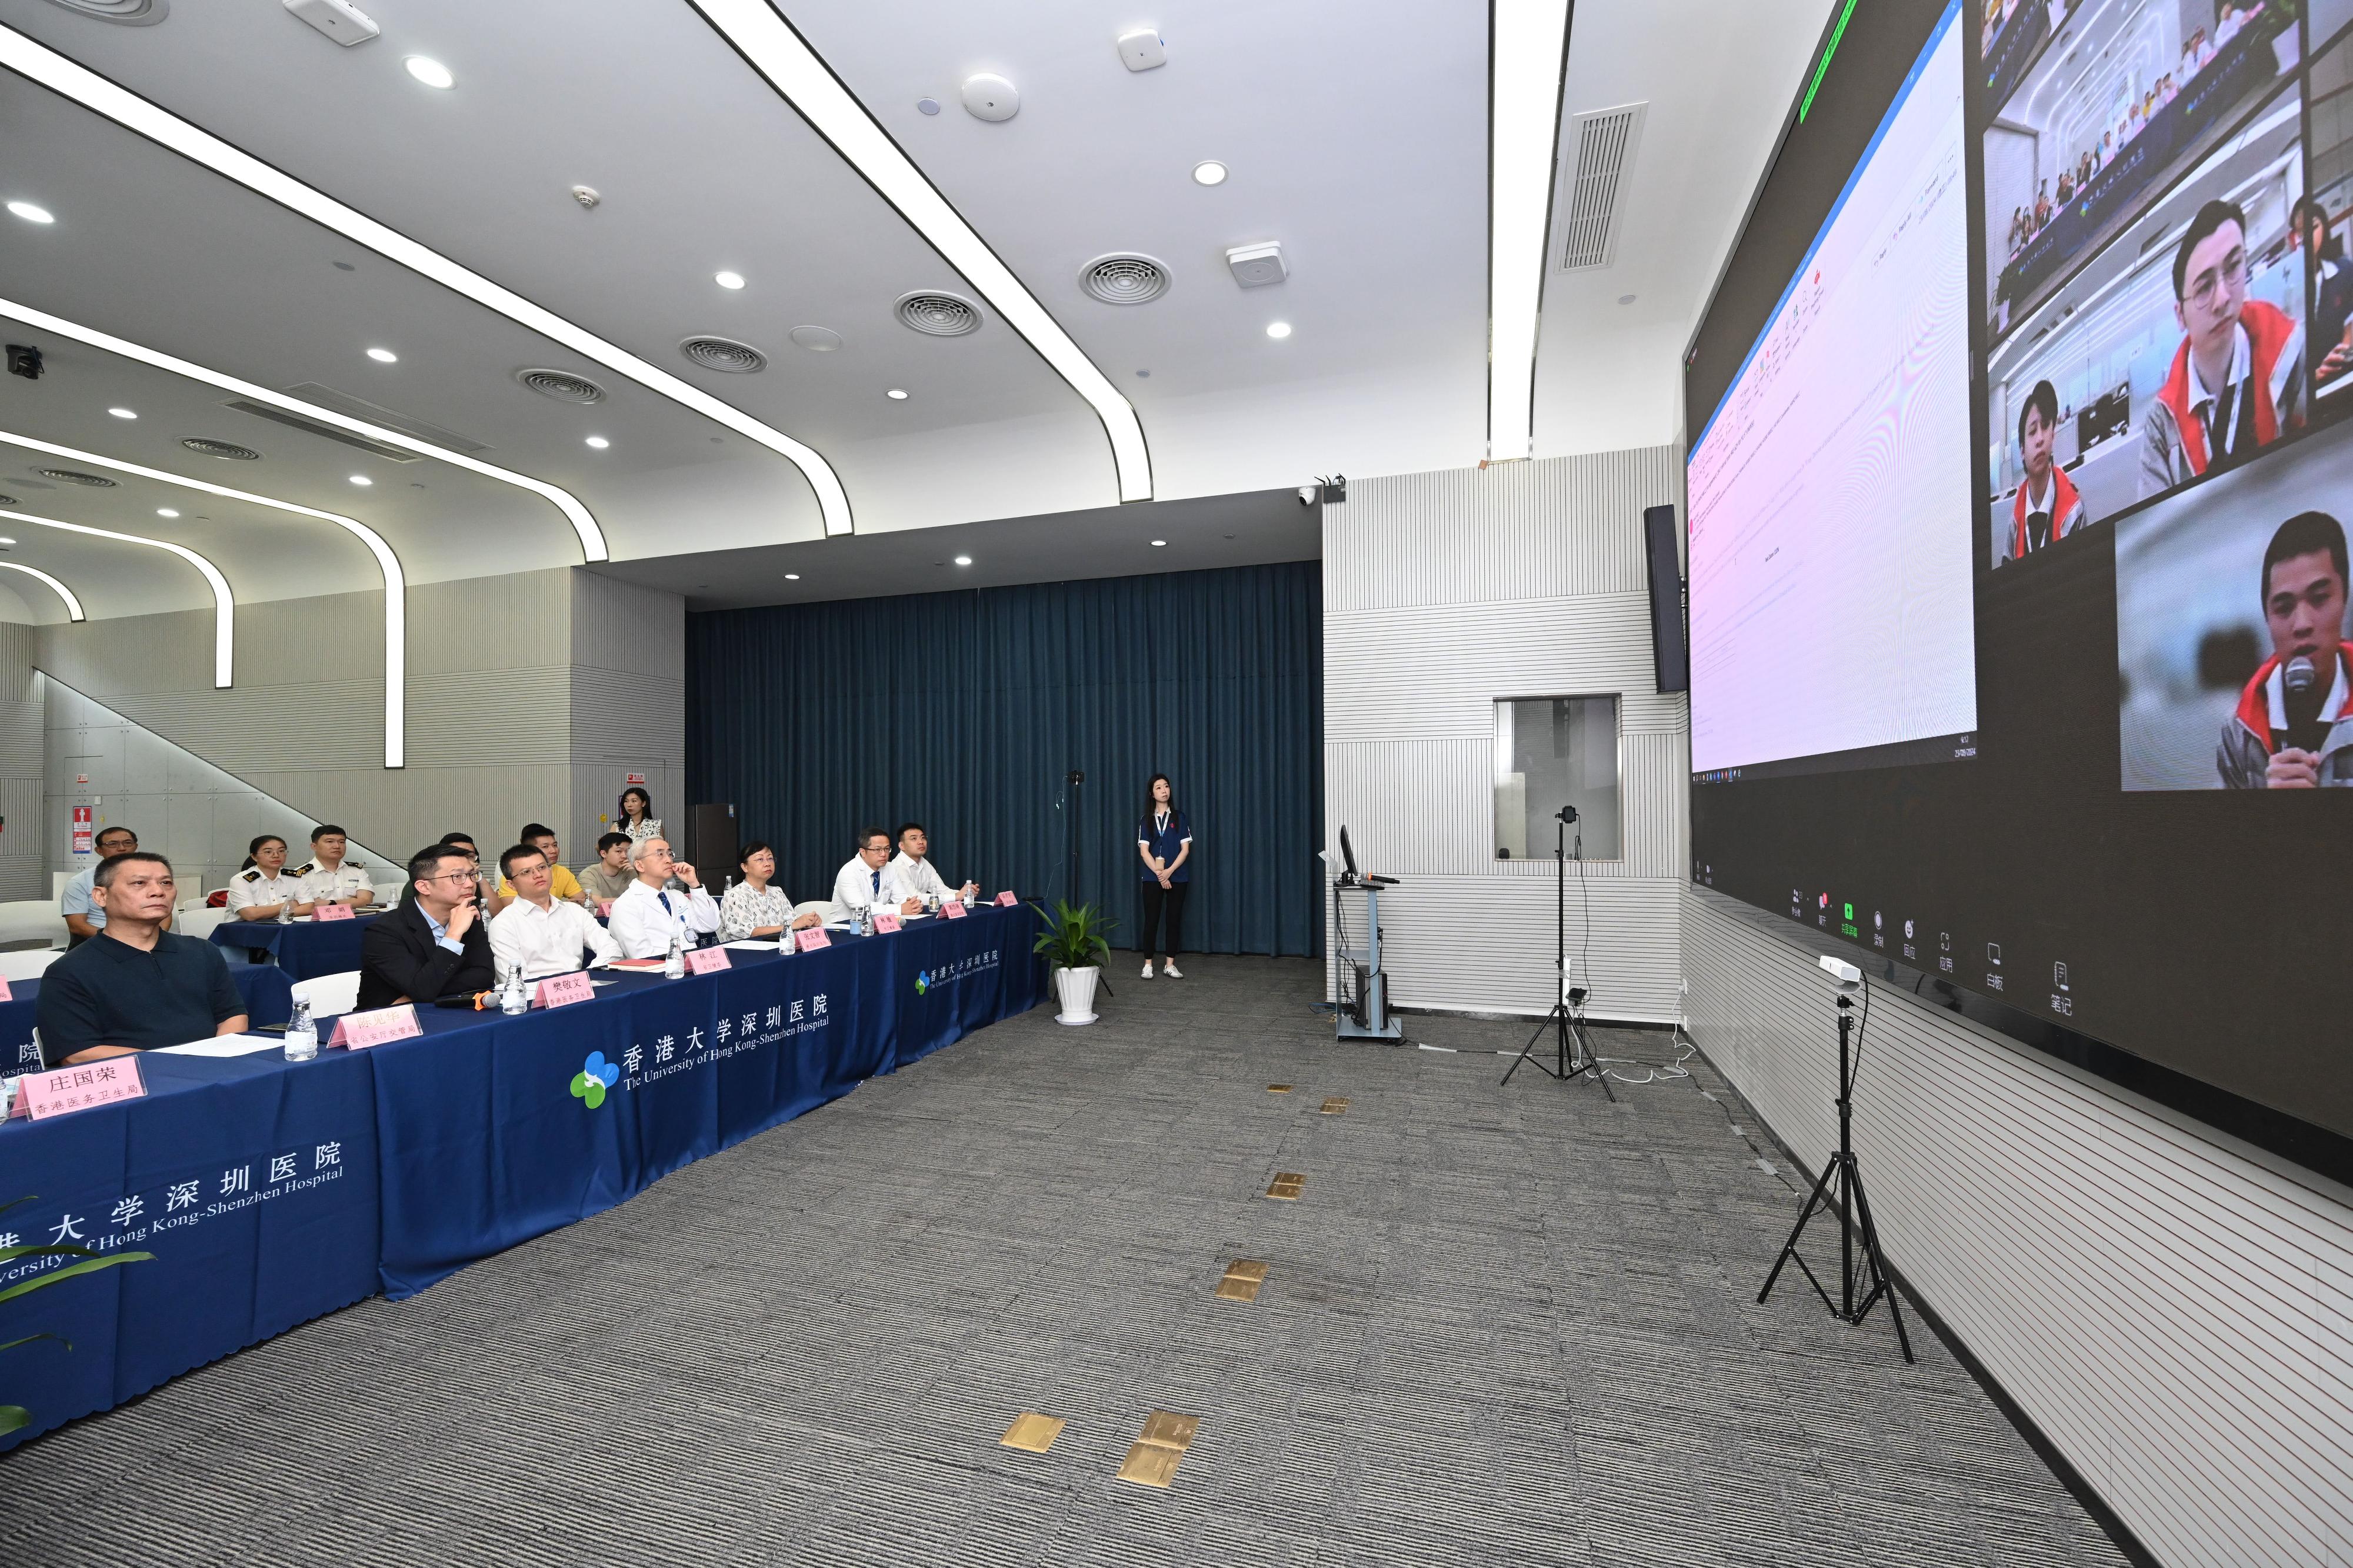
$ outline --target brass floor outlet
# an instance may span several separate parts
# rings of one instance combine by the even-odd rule
[[[1329,1115],[1345,1114],[1350,1107],[1348,1098],[1326,1098],[1320,1109],[1320,1113]]]
[[[1268,1197],[1287,1201],[1296,1200],[1303,1188],[1305,1178],[1303,1173],[1279,1172],[1275,1175],[1267,1192]]]
[[[1118,1479],[1134,1484],[1166,1489],[1171,1485],[1177,1467],[1198,1428],[1199,1417],[1158,1411],[1152,1413],[1139,1439],[1131,1447],[1117,1474]]]
[[[1269,1093],[1281,1094],[1288,1094],[1292,1092],[1293,1086],[1287,1084],[1270,1084],[1267,1088]]]
[[[1066,1425],[1063,1419],[1035,1413],[1025,1412],[1017,1417],[999,1441],[1001,1446],[1040,1454],[1049,1450]]]
[[[1229,1265],[1223,1278],[1213,1294],[1219,1299],[1245,1302],[1254,1302],[1267,1276],[1268,1265],[1262,1260],[1237,1259]]]

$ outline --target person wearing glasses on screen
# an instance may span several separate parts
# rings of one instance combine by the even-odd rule
[[[2008,559],[2014,561],[2059,541],[2089,523],[2089,516],[2070,477],[2052,459],[2058,420],[2057,395],[2051,381],[2038,382],[2028,395],[2019,419],[2018,433],[2024,477],[2016,493]]]
[[[2142,496],[2158,495],[2189,480],[2235,465],[2304,423],[2304,331],[2301,322],[2263,300],[2248,299],[2249,267],[2245,213],[2236,203],[2217,199],[2200,207],[2180,241],[2172,267],[2177,319],[2186,332],[2167,376],[2147,405],[2139,486]]]
[[[2309,510],[2283,522],[2266,549],[2262,570],[2262,602],[2274,652],[2248,682],[2233,714],[2224,724],[2216,763],[2225,788],[2302,788],[2353,786],[2353,642],[2347,642],[2348,552],[2345,531],[2336,517]]]

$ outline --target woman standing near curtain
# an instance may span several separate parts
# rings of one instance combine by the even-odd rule
[[[649,795],[644,788],[632,785],[625,788],[618,798],[619,819],[616,825],[617,830],[626,833],[635,843],[661,834],[661,822],[652,815]]]
[[[1189,879],[1188,863],[1193,835],[1185,814],[1174,807],[1171,784],[1166,773],[1155,773],[1149,784],[1147,809],[1138,827],[1138,847],[1144,868],[1141,879],[1143,978],[1152,978],[1155,932],[1166,913],[1166,953],[1162,973],[1169,978],[1183,978],[1174,960],[1180,948],[1180,923]]]

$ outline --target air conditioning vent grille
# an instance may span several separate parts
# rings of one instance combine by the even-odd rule
[[[524,368],[515,372],[515,377],[522,385],[543,395],[558,401],[580,405],[592,405],[603,401],[607,395],[602,386],[584,377],[567,372],[545,368]]]
[[[43,477],[65,483],[89,488],[116,488],[117,482],[110,478],[80,471],[58,468],[39,468],[35,471]]]
[[[1170,279],[1165,265],[1151,258],[1129,253],[1102,257],[1088,265],[1081,277],[1082,289],[1093,299],[1113,305],[1133,305],[1149,302],[1166,293]]]
[[[169,13],[169,0],[51,0],[52,4],[79,15],[123,25],[150,26],[164,21]]]
[[[1620,214],[1647,107],[1645,102],[1577,115],[1573,118],[1555,199],[1554,224],[1563,270],[1600,268],[1612,265]]]
[[[768,362],[764,353],[753,346],[729,338],[707,334],[690,337],[679,342],[680,353],[691,362],[703,368],[727,374],[755,374],[765,370]]]
[[[937,337],[965,336],[977,330],[983,318],[976,306],[958,296],[936,290],[918,290],[903,296],[896,304],[895,312],[902,324],[918,332]]]
[[[246,461],[259,460],[262,455],[253,449],[237,444],[211,438],[192,437],[184,439],[181,444],[185,448],[200,455],[228,460]]]

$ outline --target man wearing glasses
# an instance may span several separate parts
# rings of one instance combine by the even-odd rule
[[[2245,214],[2236,203],[2213,199],[2198,210],[2179,245],[2172,269],[2177,319],[2186,333],[2166,379],[2147,408],[2139,487],[2142,496],[2155,496],[2205,474],[2233,466],[2304,422],[2304,336],[2301,323],[2273,305],[2249,298]]]
[[[476,905],[481,884],[474,863],[462,849],[439,844],[417,853],[407,866],[413,898],[369,926],[362,940],[362,966],[357,1007],[367,1010],[409,1002],[429,1006],[442,998],[488,990],[495,982],[492,951]]]

